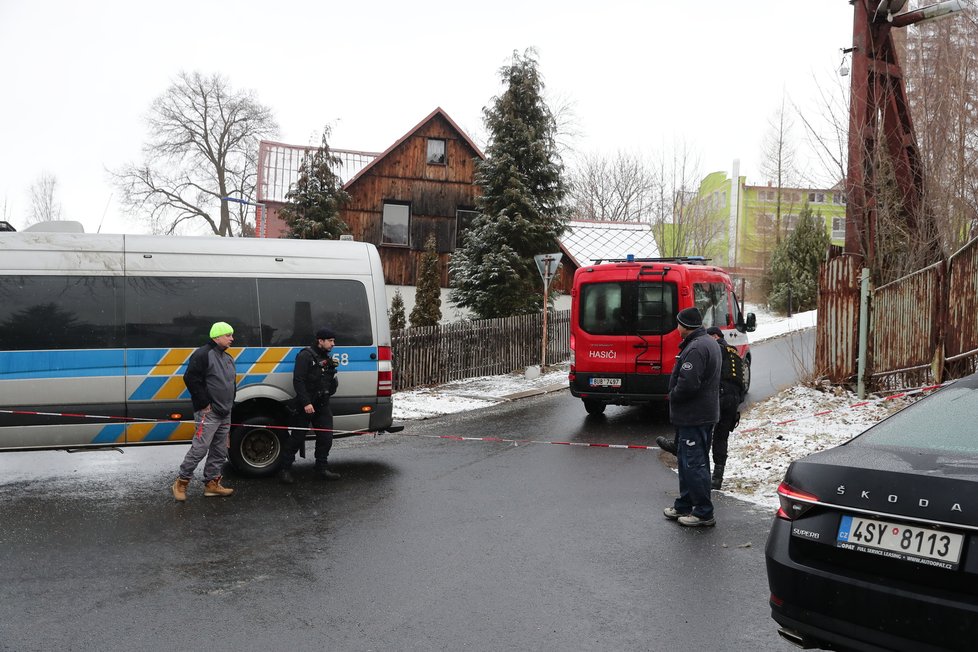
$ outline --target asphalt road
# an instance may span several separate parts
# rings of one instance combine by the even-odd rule
[[[0,454],[0,650],[381,650],[788,650],[768,614],[763,547],[772,514],[720,494],[716,529],[686,530],[660,515],[677,491],[676,478],[654,451],[456,441],[434,437],[445,435],[652,444],[656,435],[671,432],[662,414],[651,409],[610,407],[603,417],[589,417],[566,391],[480,410],[411,424],[404,434],[342,440],[336,444],[331,465],[345,477],[334,484],[314,480],[308,460],[297,463],[297,485],[228,477],[237,494],[229,498],[203,498],[197,482],[186,505],[174,503],[168,489],[186,446],[128,449],[124,452]],[[754,401],[761,396],[756,361],[773,343],[756,347]]]

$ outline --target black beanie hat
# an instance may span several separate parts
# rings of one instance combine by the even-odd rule
[[[720,328],[715,326],[711,326],[711,327],[707,329],[707,334],[712,336],[714,335],[718,336],[722,338],[724,337],[724,333]]]
[[[317,339],[335,339],[335,333],[331,329],[323,327],[317,330],[315,335]]]
[[[702,326],[702,317],[700,311],[695,307],[691,307],[682,310],[678,313],[677,318],[678,323],[688,329],[695,329]]]

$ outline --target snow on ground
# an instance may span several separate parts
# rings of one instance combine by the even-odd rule
[[[739,428],[731,436],[723,491],[773,510],[778,504],[776,490],[790,462],[807,454],[842,443],[906,404],[903,400],[874,402],[860,407],[850,407],[859,402],[855,394],[837,389],[796,386],[744,410]],[[566,387],[567,364],[555,365],[540,375],[515,373],[501,376],[471,378],[434,387],[398,392],[394,395],[394,421],[421,419],[481,408],[519,398],[521,394],[562,389]],[[750,334],[751,342],[758,342],[798,330],[815,327],[816,311],[801,313],[788,318],[772,314],[760,307],[748,305],[746,311],[756,313],[758,322],[756,331]]]

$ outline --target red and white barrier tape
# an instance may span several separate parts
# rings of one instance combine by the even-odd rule
[[[401,436],[459,441],[472,441],[513,444],[515,446],[530,444],[541,444],[586,447],[641,450],[659,450],[658,446],[627,444],[596,443],[550,440],[536,440],[493,437],[470,437],[454,435],[429,435],[399,432]],[[842,410],[846,410],[884,402],[932,391],[948,385],[955,381],[948,381],[941,384],[921,387],[905,391],[878,399],[865,400],[840,408],[820,411],[806,416],[778,421],[768,421],[754,427],[738,430],[738,434],[761,430],[769,426],[780,426],[825,415]],[[59,412],[49,412],[0,409],[0,414],[65,417],[139,423],[183,423],[194,424],[194,420],[166,420]],[[269,425],[264,425],[260,427],[275,430],[290,430],[316,432],[330,432],[343,435],[370,434],[376,435],[377,431],[363,430],[333,430],[308,427],[296,427]],[[249,424],[231,423],[231,427],[244,426]]]
[[[180,423],[195,424],[195,420],[165,419],[154,419],[78,413],[32,411],[22,410],[10,410],[0,409],[0,414],[64,417],[135,423]],[[269,425],[261,425],[262,428],[274,430],[288,430],[318,432],[331,432],[338,435],[357,434],[377,434],[376,431],[366,430],[342,430],[305,427],[300,427]],[[231,423],[230,427],[247,426],[251,424]],[[249,427],[257,427],[253,425]]]

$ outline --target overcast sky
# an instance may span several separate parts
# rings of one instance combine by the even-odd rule
[[[608,154],[626,150],[651,157],[682,139],[698,155],[701,173],[730,169],[735,157],[751,183],[758,183],[761,142],[784,92],[799,105],[812,106],[817,97],[816,80],[830,80],[851,40],[853,8],[847,0],[792,1],[786,0],[621,0],[548,2],[527,0],[409,2],[382,0],[370,2],[173,0],[162,4],[116,1],[0,0],[0,82],[4,97],[0,127],[0,215],[21,229],[29,212],[29,187],[45,172],[56,176],[63,218],[81,221],[92,232],[147,232],[147,226],[120,213],[117,193],[104,171],[141,158],[148,108],[182,70],[224,74],[234,89],[250,89],[273,111],[280,126],[279,141],[316,145],[325,124],[334,128],[330,143],[335,148],[382,151],[440,105],[481,147],[486,143],[481,110],[502,90],[498,72],[514,51],[535,47],[549,97],[572,106],[579,135],[573,144],[576,151]]]

